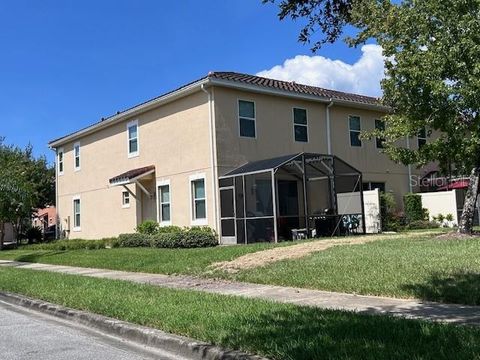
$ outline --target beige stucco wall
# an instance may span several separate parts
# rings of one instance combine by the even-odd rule
[[[208,225],[214,225],[211,183],[211,166],[208,107],[207,96],[202,92],[197,92],[191,95],[148,111],[142,114],[125,120],[62,146],[64,150],[64,174],[58,177],[58,214],[63,229],[67,229],[67,220],[70,216],[70,238],[98,238],[112,236],[127,232],[132,232],[139,222],[146,219],[157,218],[156,198],[150,199],[135,184],[128,186],[137,199],[131,198],[130,208],[122,208],[122,192],[124,188],[120,186],[109,187],[109,179],[126,171],[154,164],[156,169],[153,179],[141,182],[154,195],[157,180],[170,180],[172,224],[183,226],[191,226],[190,187],[189,176],[200,173],[206,175],[207,211]],[[139,156],[128,159],[127,138],[127,122],[138,119]],[[81,198],[81,231],[73,231],[73,199],[76,195]],[[79,140],[81,145],[81,170],[74,172],[73,144]]]
[[[277,156],[302,152],[308,152],[327,153],[326,110],[326,104],[318,102],[300,100],[264,94],[247,92],[234,89],[216,87],[215,92],[215,113],[219,175],[225,174],[230,170],[249,161],[258,160]],[[363,172],[363,182],[385,182],[387,191],[393,191],[396,197],[398,205],[402,207],[402,195],[409,191],[408,167],[393,162],[375,146],[375,140],[362,140],[362,147],[354,147],[350,146],[348,115],[355,115],[360,116],[362,130],[374,130],[375,119],[381,118],[382,113],[370,110],[350,108],[335,105],[330,108],[332,153]],[[239,136],[238,105],[238,99],[254,101],[256,114],[256,138],[243,138]],[[293,125],[293,107],[307,108],[308,124],[308,143],[294,142]],[[413,168],[412,173],[424,174],[421,170]],[[412,148],[416,146],[416,139],[411,139]]]

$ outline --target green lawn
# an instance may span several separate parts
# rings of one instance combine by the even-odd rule
[[[275,359],[469,359],[480,358],[480,329],[466,326],[457,326],[391,318],[387,316],[369,316],[337,311],[329,311],[243,298],[222,296],[191,291],[166,289],[127,282],[11,268],[0,268],[0,290],[18,293],[78,309],[85,310],[187,336],[229,348],[260,354]]]
[[[227,277],[241,281],[318,289],[343,292],[400,297],[412,297],[442,302],[480,305],[480,239],[458,240],[449,240],[418,236],[418,238],[385,240],[362,245],[340,246],[297,260],[282,261],[260,268],[244,271]]]
[[[245,254],[271,248],[275,246],[286,246],[295,244],[291,242],[276,245],[267,243],[237,246],[220,246],[212,248],[178,249],[132,248],[122,248],[91,250],[69,250],[65,251],[45,250],[8,250],[0,252],[0,259],[4,259],[21,261],[74,266],[101,268],[140,272],[171,274],[183,274],[200,275],[212,263],[223,261],[228,261]]]

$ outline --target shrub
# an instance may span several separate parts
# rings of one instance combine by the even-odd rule
[[[438,214],[435,219],[441,224],[439,225],[442,225],[445,219],[445,216],[442,214]]]
[[[396,204],[395,199],[392,193],[381,193],[380,196],[381,220],[382,226],[382,231],[397,231],[401,229],[402,223],[402,217],[400,214],[396,214],[395,210],[396,208]]]
[[[422,207],[422,200],[421,195],[412,193],[408,193],[403,197],[405,213],[406,219],[408,223],[415,221],[421,220],[425,220],[425,213]]]
[[[114,247],[149,247],[150,245],[150,237],[153,236],[149,234],[137,233],[131,233],[127,234],[120,234],[118,238],[115,242],[116,244],[112,246]]]
[[[451,222],[455,219],[454,218],[453,214],[450,213],[446,215],[445,218],[447,221]]]
[[[37,227],[33,226],[35,227],[31,227],[25,231],[25,236],[28,240],[28,242],[29,244],[33,242],[41,242],[43,238],[42,229],[39,227]]]
[[[135,229],[136,232],[142,234],[146,234],[150,235],[155,234],[159,231],[160,226],[159,225],[156,221],[152,220],[146,220],[137,226]]]
[[[424,220],[418,220],[410,222],[407,226],[407,228],[410,230],[428,229],[435,228],[439,228],[440,226],[437,222]]]
[[[174,226],[173,225],[169,226],[162,226],[158,228],[157,233],[164,233],[181,232],[182,230],[182,228],[178,226]]]

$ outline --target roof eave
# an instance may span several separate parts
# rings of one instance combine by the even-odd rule
[[[119,122],[155,107],[165,104],[198,91],[200,91],[202,85],[206,84],[211,80],[207,78],[203,78],[189,85],[167,94],[132,108],[112,117],[69,135],[49,142],[48,146],[53,149],[58,148],[58,147],[99,130]]]
[[[362,102],[335,99],[313,95],[303,94],[285,90],[279,89],[265,88],[267,87],[252,84],[248,84],[232,81],[212,78],[209,83],[214,86],[218,86],[254,92],[299,99],[323,103],[329,103],[333,101],[334,104],[358,108],[378,111],[383,112],[391,112],[390,108],[380,104],[369,104]]]

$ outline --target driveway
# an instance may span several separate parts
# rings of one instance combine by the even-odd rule
[[[15,307],[0,301],[0,359],[5,360],[26,360],[30,359],[55,360],[62,360],[66,359],[75,360],[91,360],[95,359],[110,360],[171,359],[181,359],[180,357],[162,352],[156,349],[148,348],[124,341],[120,339],[105,335],[77,324],[62,321],[36,312]]]

